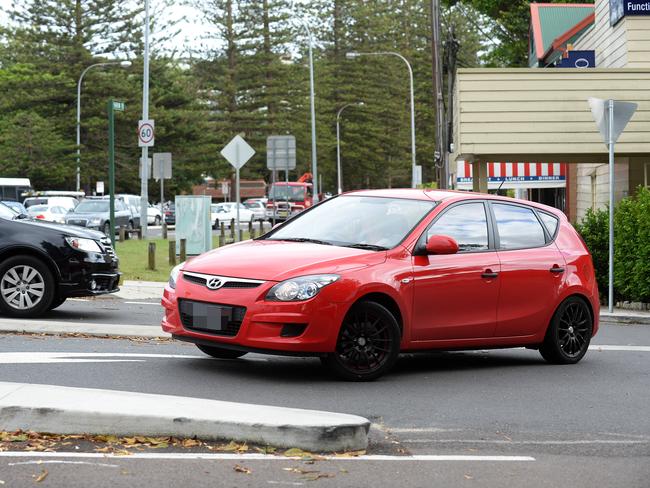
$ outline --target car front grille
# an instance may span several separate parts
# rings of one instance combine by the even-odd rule
[[[206,275],[198,273],[183,272],[183,279],[189,282],[207,287],[207,283],[208,279],[215,278],[219,279],[223,284],[218,289],[224,288],[239,289],[258,288],[265,281],[226,277],[211,275]]]
[[[104,250],[105,253],[113,259],[116,259],[116,254],[112,245],[110,238],[106,237],[100,239],[101,246]]]
[[[189,300],[179,300],[179,310],[181,322],[184,328],[201,332],[205,332],[220,336],[235,337],[238,333],[246,313],[246,308],[235,306],[213,303],[200,302]],[[202,310],[201,315],[197,315],[197,306]],[[212,320],[212,324],[208,323]]]
[[[100,274],[93,274],[91,278],[95,281],[96,287],[93,291],[112,291],[116,289],[118,285],[119,277],[118,275]]]

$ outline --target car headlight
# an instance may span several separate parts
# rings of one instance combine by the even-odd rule
[[[325,274],[321,275],[313,275],[305,276],[289,279],[277,284],[270,289],[266,296],[266,300],[279,301],[298,301],[307,300],[317,295],[322,288],[338,280],[340,276],[332,274]]]
[[[92,225],[96,225],[100,224],[101,220],[101,218],[91,218],[89,221],[90,224]]]
[[[181,269],[182,267],[185,263],[183,262],[176,266],[171,270],[170,275],[168,282],[169,286],[173,289],[177,288],[176,287],[176,283],[180,274]]]
[[[66,237],[66,242],[74,249],[86,252],[90,252],[101,253],[102,250],[97,242],[91,239],[84,238],[70,237]]]

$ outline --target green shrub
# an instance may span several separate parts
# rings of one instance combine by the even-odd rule
[[[650,190],[640,187],[636,195],[622,200],[615,209],[614,218],[615,249],[614,262],[614,278],[615,300],[650,302]],[[608,287],[608,210],[589,210],[581,223],[576,226],[592,255],[601,297],[607,297]]]

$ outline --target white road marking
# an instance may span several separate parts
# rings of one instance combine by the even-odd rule
[[[115,468],[119,468],[119,465],[93,462],[81,461],[50,460],[39,460],[37,461],[28,461],[12,463],[7,463],[8,466],[31,465],[54,464],[63,464],[86,465]]]
[[[206,453],[144,453],[138,452],[127,455],[123,455],[108,453],[44,452],[6,451],[0,453],[0,457],[15,458],[26,458],[30,457],[39,458],[105,458],[125,460],[132,459],[157,460],[230,460],[249,461],[256,460],[279,461],[292,461],[301,460],[301,457],[288,457],[270,454],[236,454],[222,453],[218,454]],[[506,456],[496,455],[492,456],[478,455],[420,455],[402,456],[380,455],[364,455],[355,457],[317,456],[323,460],[334,461],[419,461],[442,462],[454,462],[458,461],[471,462],[526,462],[537,461],[533,456]]]
[[[637,352],[650,352],[650,346],[626,345],[597,345],[593,344],[595,345],[590,345],[589,350],[602,351],[614,351]]]
[[[159,302],[150,302],[132,301],[126,301],[122,303],[128,304],[145,305],[150,305],[155,306],[162,307],[161,303]]]
[[[650,444],[650,440],[613,440],[609,439],[579,440],[563,440],[554,441],[550,440],[546,441],[528,440],[496,440],[477,439],[473,440],[469,439],[403,439],[399,441],[402,443],[423,444],[421,443],[432,444],[487,444],[510,445],[599,445],[597,444],[609,445]]]
[[[229,359],[220,359],[212,358],[206,355],[151,354],[143,353],[94,353],[72,352],[6,352],[0,354],[0,364],[40,364],[63,363],[99,363],[122,362],[144,362],[148,359],[193,359],[219,361],[233,361]],[[245,359],[245,361],[258,361],[267,362],[267,358],[250,357]],[[111,358],[129,358],[127,359],[109,359]]]

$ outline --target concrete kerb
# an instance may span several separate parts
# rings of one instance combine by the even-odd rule
[[[227,402],[204,399],[96,389],[64,387],[60,386],[0,382],[0,424],[4,430],[27,430],[63,434],[110,434],[120,436],[142,435],[149,436],[172,436],[184,438],[196,437],[205,440],[230,440],[286,448],[294,447],[313,452],[362,450],[367,448],[370,423],[367,419],[358,416],[320,411]]]
[[[136,281],[126,280],[120,286],[120,291],[114,294],[113,296],[129,300],[135,300],[158,299],[162,298],[163,292],[166,282]]]

